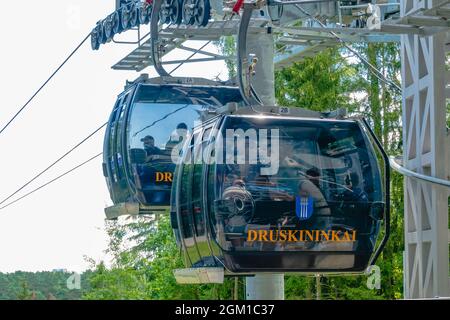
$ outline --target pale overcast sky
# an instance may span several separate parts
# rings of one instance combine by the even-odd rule
[[[89,41],[73,58],[6,131],[0,137],[0,201],[10,194],[107,120],[116,97],[123,88],[125,81],[135,79],[139,74],[134,72],[114,71],[109,68],[134,47],[108,44],[96,52],[91,51]],[[104,207],[111,203],[101,169],[101,160],[97,159],[75,173],[4,210],[0,210],[0,272],[52,270],[63,268],[74,271],[84,271],[88,266],[83,256],[89,256],[98,261],[106,258],[103,252],[106,248],[107,238],[104,229]],[[91,30],[96,22],[114,10],[115,0],[25,0],[21,1],[4,1],[0,10],[0,33],[2,41],[0,53],[0,127],[5,123]],[[24,191],[30,190],[101,151],[103,140],[103,131]],[[224,63],[188,64],[179,69],[174,75],[182,76],[227,77]],[[156,75],[151,67],[142,72]],[[179,53],[173,53],[176,58],[181,57]],[[196,48],[203,43],[195,43]]]

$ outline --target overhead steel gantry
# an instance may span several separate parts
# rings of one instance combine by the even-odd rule
[[[404,298],[450,297],[449,264],[449,222],[450,137],[446,122],[446,104],[450,96],[450,74],[447,67],[447,53],[450,49],[450,0],[347,0],[343,1],[327,0],[268,0],[264,1],[182,0],[116,0],[116,11],[97,23],[92,33],[92,47],[95,51],[103,44],[109,42],[135,44],[136,48],[111,68],[118,70],[131,70],[140,71],[152,65],[161,76],[171,76],[164,66],[229,59],[237,59],[239,85],[248,104],[256,105],[270,100],[272,89],[266,89],[266,93],[253,89],[253,84],[260,82],[259,89],[264,88],[270,81],[263,83],[257,77],[264,78],[274,69],[263,70],[260,64],[281,68],[316,54],[325,49],[342,43],[361,42],[401,42],[402,73],[403,137],[404,152],[402,165],[392,159],[391,167],[405,176],[405,225]],[[198,49],[185,45],[187,40],[216,41],[225,36],[237,36],[237,56],[227,56],[207,51],[207,44]],[[267,60],[273,53],[263,57],[253,55],[257,38],[264,42],[261,46],[275,43],[278,49],[272,64]],[[136,42],[120,42],[115,39],[116,34],[132,29],[137,35]],[[176,48],[191,53],[187,59],[170,61],[164,58]],[[246,52],[249,36],[254,46]],[[253,287],[254,290],[265,289],[263,285]],[[278,291],[282,291],[282,278],[279,282]]]

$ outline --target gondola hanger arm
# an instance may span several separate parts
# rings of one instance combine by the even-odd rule
[[[155,69],[160,76],[171,76],[165,69],[162,64],[161,57],[161,45],[159,37],[159,15],[161,8],[162,4],[162,0],[146,0],[151,2],[153,6],[151,15],[150,26],[150,30],[151,34],[150,38],[151,42],[151,56]]]
[[[262,7],[266,4],[265,0],[250,1],[248,2],[244,1],[242,2],[243,12],[240,21],[238,33],[237,50],[237,59],[238,79],[240,90],[246,104],[250,106],[255,105],[260,105],[262,104],[251,84],[251,77],[255,75],[255,67],[258,60],[255,55],[249,55],[247,51],[247,41],[248,31],[253,11]]]

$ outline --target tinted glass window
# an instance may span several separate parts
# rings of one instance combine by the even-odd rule
[[[122,137],[124,122],[124,116],[127,105],[127,101],[129,96],[128,92],[120,101],[118,109],[114,112],[110,130],[110,140],[109,144],[111,153],[108,156],[108,162],[112,175],[111,179],[112,181],[112,187],[114,196],[113,199],[115,203],[119,203],[128,201],[131,195],[130,194],[127,182],[125,178],[123,159],[121,154],[123,150],[122,147]]]
[[[214,206],[215,208],[215,200],[216,182],[220,184],[221,177],[216,175],[216,165],[213,163],[207,165],[208,167],[208,175],[207,179],[208,186],[207,190],[208,214],[210,221],[210,228],[214,233],[213,238],[215,235],[215,230],[217,226],[216,221],[216,216]],[[212,136],[210,139],[210,147],[209,145],[210,151],[209,156],[214,159],[215,155],[215,145],[216,137]]]
[[[121,99],[119,97],[115,104],[112,112],[110,116],[104,141],[104,152],[103,156],[104,168],[106,167],[105,177],[112,201],[115,202],[116,196],[116,191],[113,184],[117,179],[113,170],[113,162],[112,160],[114,155],[113,146],[113,129],[115,125],[115,121],[118,108],[119,108]]]
[[[105,139],[105,146],[104,146],[106,151],[105,156],[105,160],[107,167],[108,173],[108,177],[113,181],[118,179],[115,177],[113,160],[114,152],[113,148],[114,144],[114,140],[116,120],[116,116],[119,108],[121,105],[121,99],[118,99],[115,105],[111,114],[108,126],[108,133]]]
[[[198,148],[197,153],[195,158],[196,160],[193,165],[194,167],[192,191],[192,200],[194,220],[196,229],[196,235],[200,236],[205,234],[205,227],[203,205],[202,188],[203,178],[202,180],[203,168],[202,162],[201,160],[203,155],[202,153],[205,149],[208,143],[210,134],[212,129],[210,128],[204,131],[201,143],[201,148]]]
[[[170,215],[171,225],[174,231],[175,238],[178,245],[181,246],[181,237],[178,219],[177,216],[177,202],[176,204],[177,198],[177,193],[178,193],[176,189],[178,185],[177,186],[177,182],[179,178],[179,172],[181,168],[181,166],[177,166],[174,173],[173,186],[172,190],[171,191],[171,202]]]
[[[124,170],[124,164],[122,155],[123,149],[123,135],[125,116],[126,108],[129,101],[129,93],[122,99],[122,106],[118,113],[117,125],[116,130],[116,147],[117,145],[116,154],[116,161],[118,170],[117,171],[118,178],[119,180],[125,177]]]
[[[169,86],[140,86],[134,100],[128,126],[130,175],[133,177],[138,193],[139,200],[148,205],[161,205],[166,206],[170,205],[170,193],[177,156],[183,145],[188,139],[195,122],[206,110],[219,107],[229,102],[240,102],[239,90],[233,89],[224,89],[195,87]]]
[[[326,236],[324,242],[318,241],[313,245],[300,240],[291,242],[275,240],[280,231],[311,230],[323,231],[328,234],[333,230],[340,230],[342,234],[346,231],[351,235],[356,232],[360,242],[333,243],[334,250],[350,250],[358,245],[371,246],[370,242],[376,235],[376,220],[368,218],[372,210],[380,210],[381,196],[381,184],[379,172],[373,152],[357,123],[349,121],[312,121],[289,119],[265,119],[245,117],[228,117],[222,133],[224,146],[231,141],[231,151],[224,147],[222,157],[224,164],[217,164],[215,216],[218,233],[217,237],[226,249],[271,251],[278,250],[330,250]],[[255,234],[268,236],[272,234],[274,238],[261,242],[250,240]],[[231,156],[235,160],[231,164],[227,157]],[[239,149],[239,144],[244,147]]]
[[[183,231],[183,235],[185,238],[189,238],[193,237],[192,226],[192,215],[189,209],[190,202],[191,184],[192,164],[185,164],[182,168],[180,192],[179,197],[180,201],[179,202],[179,208],[181,216],[181,222]]]

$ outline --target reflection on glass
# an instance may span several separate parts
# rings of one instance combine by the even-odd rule
[[[170,193],[176,161],[184,144],[189,138],[193,128],[202,113],[209,109],[219,107],[229,102],[240,102],[239,91],[235,89],[227,89],[219,90],[215,88],[202,87],[162,86],[140,86],[134,98],[128,125],[130,174],[138,192],[139,202],[149,205],[159,205],[166,206],[170,205]]]
[[[382,200],[380,176],[373,152],[356,122],[347,122],[265,119],[229,117],[223,129],[241,129],[245,131],[252,128],[263,129],[279,129],[279,148],[278,152],[279,168],[275,175],[261,175],[261,169],[265,164],[251,164],[247,161],[243,164],[217,164],[217,178],[221,183],[216,183],[215,215],[214,219],[218,242],[227,250],[283,251],[287,250],[354,251],[357,245],[371,251],[377,228],[377,220],[368,218],[372,211],[379,211]],[[347,233],[351,236],[357,234],[356,241],[331,243],[321,231],[331,236],[333,230]],[[314,241],[298,233],[288,241],[289,229],[291,232],[302,230],[319,231],[318,235],[311,233]],[[249,230],[258,236],[256,241],[250,240]],[[268,148],[269,153],[273,152],[269,143]],[[266,240],[261,241],[261,235],[266,236]]]

